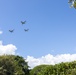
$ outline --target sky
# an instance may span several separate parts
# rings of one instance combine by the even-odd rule
[[[72,8],[71,9],[69,3],[68,5],[68,0],[62,0],[58,1],[52,0],[14,0],[8,1],[4,0],[0,0],[0,55],[7,54],[12,54],[19,55],[27,59],[28,63],[32,68],[37,65],[44,64],[53,64],[67,61],[71,61],[76,60],[76,25],[76,9]],[[22,26],[21,21],[25,21],[27,22],[23,25]],[[14,29],[14,32],[12,33],[9,32],[10,29]],[[29,29],[29,31],[27,32],[24,31],[24,29]],[[34,64],[31,64],[32,63]]]

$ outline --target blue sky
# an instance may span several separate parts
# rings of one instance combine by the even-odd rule
[[[16,46],[17,48],[16,53],[24,57],[30,56],[39,57],[49,54],[55,55],[60,54],[68,54],[66,53],[72,54],[76,53],[76,20],[76,9],[72,8],[69,7],[68,0],[64,1],[66,0],[54,1],[56,0],[10,0],[8,1],[4,0],[0,0],[0,30],[4,32],[0,35],[0,41],[4,42],[3,43],[3,45],[12,44]],[[21,21],[25,21],[25,20],[27,21],[25,25],[22,26],[21,23]],[[10,29],[14,29],[16,30],[12,33],[11,34],[8,30]],[[29,28],[29,30],[28,32],[24,32],[25,27],[26,28]]]

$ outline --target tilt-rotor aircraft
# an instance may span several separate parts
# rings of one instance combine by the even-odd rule
[[[24,31],[28,31],[30,29],[24,29]]]
[[[14,30],[9,30],[10,33],[11,31],[11,33],[15,30],[13,29]]]
[[[22,25],[26,23],[26,21],[21,21]]]

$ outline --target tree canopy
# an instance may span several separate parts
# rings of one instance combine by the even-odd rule
[[[12,55],[3,55],[1,56],[0,57],[0,75],[28,75],[28,73],[29,71],[27,62],[24,61],[26,60],[22,58],[24,57]]]
[[[70,7],[74,7],[76,10],[76,0],[69,0],[68,2],[70,5]]]
[[[52,65],[39,65],[30,70],[27,68],[29,68],[28,64],[24,58],[20,56],[12,55],[3,55],[1,56],[0,57],[0,75],[76,75],[76,61],[63,63],[63,62],[58,64]]]
[[[63,62],[58,64],[52,65],[40,65],[35,67],[30,71],[30,75],[76,75],[76,61],[72,61],[74,62],[69,62],[63,63]]]

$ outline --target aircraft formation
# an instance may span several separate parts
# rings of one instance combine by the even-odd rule
[[[27,21],[21,21],[21,23],[23,26],[26,22]],[[12,33],[14,32],[14,29],[10,29],[9,32]],[[26,32],[30,29],[24,29],[25,33]]]

